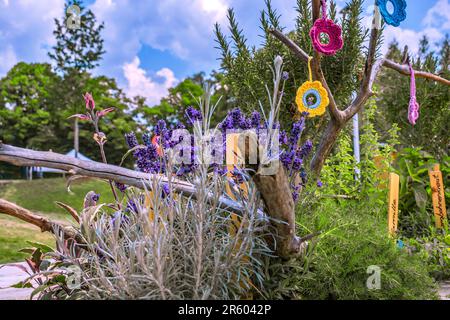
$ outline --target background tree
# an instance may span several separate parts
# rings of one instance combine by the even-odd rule
[[[29,64],[21,62],[14,66],[0,82],[0,140],[4,140],[19,146],[35,149],[40,149],[52,144],[57,145],[58,138],[51,124],[55,119],[60,120],[57,110],[51,103],[52,90],[54,83],[59,81],[59,77],[53,72],[49,64]],[[58,147],[55,151],[61,151]]]
[[[390,69],[385,69],[381,74],[376,86],[379,88],[378,103],[380,111],[377,123],[378,130],[385,135],[393,123],[398,123],[401,129],[399,138],[402,147],[419,147],[440,159],[449,152],[450,142],[449,134],[450,126],[450,91],[448,87],[440,85],[435,82],[424,79],[416,79],[417,97],[420,107],[420,117],[415,126],[410,125],[407,116],[409,99],[410,81],[409,77],[400,77]],[[443,42],[438,53],[429,49],[428,39],[424,37],[420,42],[419,55],[413,63],[413,68],[439,74],[445,78],[450,78],[449,64],[450,54],[449,40],[448,35]],[[390,45],[388,58],[399,61],[405,58],[396,41]]]
[[[160,104],[152,107],[143,107],[136,109],[135,114],[141,118],[146,120],[146,122],[150,127],[160,119],[165,119],[172,124],[185,121],[185,110],[190,106],[196,107],[199,103],[199,99],[204,93],[205,86],[208,86],[215,91],[211,99],[213,104],[220,102],[213,117],[212,122],[213,126],[223,119],[229,109],[236,104],[230,93],[229,87],[224,82],[224,77],[222,73],[214,71],[207,78],[204,72],[197,73],[185,79],[173,88],[169,89],[169,93],[166,97],[162,98]]]
[[[67,117],[73,114],[83,112],[84,104],[82,95],[86,92],[92,93],[99,107],[115,107],[117,111],[106,116],[112,125],[105,128],[105,132],[112,143],[108,143],[105,147],[110,161],[114,163],[119,163],[123,154],[126,150],[123,138],[124,134],[135,129],[136,125],[128,109],[132,105],[139,104],[139,100],[129,100],[118,87],[115,80],[104,76],[94,77],[88,72],[98,66],[104,53],[101,32],[104,28],[104,23],[98,23],[94,13],[82,5],[81,1],[75,0],[67,2],[65,9],[65,15],[62,20],[55,19],[55,26],[54,35],[56,39],[56,44],[48,55],[55,63],[55,70],[62,75],[61,81],[54,91],[52,104],[64,107],[61,113],[65,121],[61,121],[58,125],[58,132],[65,132],[60,138],[65,149],[70,150],[73,146],[75,127],[79,125],[77,118],[73,122],[73,127]],[[98,150],[92,143],[92,137],[87,126],[80,124],[79,143],[81,147],[80,151],[89,157],[99,160]],[[80,8],[78,25],[71,26],[68,20],[74,17],[74,12],[70,9],[76,7]]]

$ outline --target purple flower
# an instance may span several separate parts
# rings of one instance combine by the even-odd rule
[[[253,111],[251,115],[251,124],[253,128],[259,128],[261,120],[261,116],[259,112],[257,111]]]
[[[162,136],[167,130],[167,126],[165,121],[163,120],[159,120],[155,128],[155,134],[159,136]]]
[[[116,187],[123,193],[127,190],[127,186],[124,184],[117,182],[115,182]]]
[[[100,194],[96,194],[96,193],[92,195],[92,201],[96,202],[99,201],[100,197]]]
[[[311,141],[309,140],[307,140],[303,146],[302,146],[300,150],[300,154],[303,158],[308,156],[311,151],[313,146]]]
[[[279,136],[279,144],[282,145],[288,144],[288,139],[287,135],[285,131],[280,131]]]
[[[289,78],[289,73],[286,71],[285,70],[282,74],[282,80],[287,81]]]
[[[138,144],[138,142],[136,136],[134,132],[132,132],[128,134],[125,134],[125,138],[128,145],[130,149],[131,149],[137,146]]]
[[[192,125],[197,121],[201,121],[202,119],[202,115],[200,111],[192,107],[188,107],[185,112],[185,115],[187,120],[190,125]]]
[[[301,187],[300,183],[299,185],[291,185],[292,193],[293,198],[294,202],[297,202],[299,197],[299,192]]]
[[[227,116],[223,121],[220,126],[220,128],[224,131],[233,129],[233,121],[231,117]]]
[[[323,187],[323,184],[320,179],[319,181],[318,179],[317,184],[318,189],[319,188]]]
[[[167,197],[170,193],[170,189],[168,184],[163,184],[162,188],[161,195],[163,199]]]

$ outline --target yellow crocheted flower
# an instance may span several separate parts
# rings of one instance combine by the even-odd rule
[[[309,113],[309,117],[319,116],[324,114],[329,103],[329,98],[326,90],[319,81],[307,81],[298,89],[296,97],[296,102],[298,109],[301,113],[305,112]],[[315,102],[307,100],[311,97],[315,98]]]

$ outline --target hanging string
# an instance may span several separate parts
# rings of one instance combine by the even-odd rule
[[[327,9],[326,0],[321,0],[322,12],[322,19],[326,20],[327,18]]]
[[[410,72],[411,76],[410,89],[410,100],[408,110],[408,118],[409,122],[413,125],[415,125],[417,120],[419,117],[419,109],[420,107],[417,101],[416,96],[416,90],[415,73],[413,68],[412,67],[411,62],[408,62]]]
[[[310,55],[308,58],[308,65],[309,77],[309,81],[312,82],[313,82],[312,72],[311,63],[311,62],[313,58]]]

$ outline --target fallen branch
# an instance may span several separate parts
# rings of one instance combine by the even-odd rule
[[[74,239],[78,243],[84,243],[83,239],[77,231],[73,228],[53,221],[45,217],[36,214],[30,211],[15,204],[2,199],[0,199],[0,214],[5,214],[14,217],[31,224],[41,229],[42,232],[49,232],[54,233],[58,230],[63,231],[65,239]]]
[[[155,178],[162,184],[169,183],[167,176],[150,174],[136,171],[116,166],[93,161],[88,161],[82,160],[52,152],[36,151],[7,145],[0,142],[0,161],[6,162],[17,166],[44,167],[63,170],[73,174],[109,180],[136,187],[142,189],[152,189],[152,182]],[[195,187],[191,184],[182,180],[173,178],[169,181],[174,190],[187,196],[195,197],[196,192]],[[241,213],[246,210],[241,205],[223,196],[219,200],[219,207],[223,209]],[[260,212],[261,216],[264,213]]]

